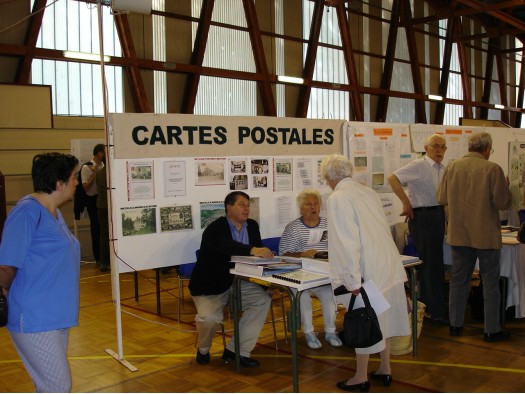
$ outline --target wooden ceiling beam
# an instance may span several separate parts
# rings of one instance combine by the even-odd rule
[[[401,9],[401,0],[393,0],[391,17],[387,42],[387,46],[383,70],[380,84],[380,88],[384,90],[390,90],[393,71],[393,65],[395,58],[395,54]],[[375,122],[385,122],[386,120],[389,97],[388,95],[381,95],[378,101]]]
[[[314,6],[314,8],[311,25],[303,74],[304,83],[301,87],[296,110],[296,118],[303,118],[307,117],[309,101],[311,93],[311,86],[310,84],[313,78],[314,72],[320,32],[323,17],[324,5],[324,1],[317,1]]]
[[[23,57],[20,61],[17,70],[17,74],[15,78],[17,84],[28,84],[30,80],[31,68],[39,33],[41,28],[44,14],[47,2],[47,0],[35,0],[33,7],[25,40],[25,44],[27,49]]]
[[[266,60],[259,26],[256,13],[255,5],[253,0],[243,0],[243,4],[245,12],[253,54],[257,72],[265,75],[269,74]],[[269,116],[277,116],[277,111],[272,89],[270,82],[266,79],[257,82],[262,103],[264,115]]]
[[[455,25],[460,20],[456,17],[451,17],[448,21],[444,49],[442,66],[441,67],[441,77],[438,91],[438,95],[444,98],[447,96],[448,86],[450,71],[450,66],[452,55],[452,50],[453,46]],[[445,108],[445,101],[436,102],[436,107],[434,124],[443,124]]]
[[[341,38],[346,70],[350,85],[357,87],[359,86],[359,82],[356,69],[355,57],[350,35],[350,26],[345,7],[343,2],[339,2],[336,6],[336,10]],[[364,121],[364,112],[360,93],[358,89],[353,89],[350,93],[350,101],[351,109],[350,114],[351,120],[358,121]]]
[[[518,87],[518,91],[516,105],[517,108],[524,108],[525,84],[525,49],[522,49],[521,59],[520,72],[520,77]],[[517,113],[515,117],[514,128],[521,128],[522,117],[522,113]]]
[[[130,65],[125,67],[126,72],[136,111],[142,113],[147,113],[151,112],[147,98],[143,81],[140,72],[139,64],[134,46],[127,16],[126,14],[115,14],[114,17],[115,25],[120,41],[123,54],[130,61]]]
[[[195,39],[190,64],[196,67],[201,67],[203,63],[213,12],[215,0],[203,0],[201,10],[200,16]],[[200,73],[193,73],[187,76],[184,93],[182,100],[182,105],[181,112],[187,114],[193,114],[194,111],[200,78]]]
[[[463,98],[464,102],[463,109],[463,116],[467,118],[473,118],[473,112],[471,102],[472,100],[471,93],[470,72],[467,59],[466,46],[464,42],[456,43],[458,51],[458,56],[462,86]],[[462,27],[461,22],[457,19],[455,26],[455,30],[454,34],[457,36],[462,34]]]
[[[406,24],[405,29],[407,40],[407,44],[409,55],[413,82],[414,92],[424,96],[424,90],[422,85],[422,81],[419,62],[419,58],[415,33],[414,25],[410,24]],[[422,123],[426,124],[427,120],[425,108],[425,100],[415,100],[415,119],[416,123]],[[409,0],[403,0],[401,7],[400,22],[411,19],[412,15]]]
[[[494,57],[495,46],[497,42],[496,38],[489,38],[488,52],[486,58],[485,73],[483,91],[482,98],[482,102],[488,104],[490,103],[490,97],[492,85],[492,78],[494,63]],[[480,114],[480,119],[488,119],[488,108],[482,108]]]

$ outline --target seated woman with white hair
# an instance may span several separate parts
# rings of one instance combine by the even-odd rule
[[[381,382],[385,386],[389,386],[392,381],[390,361],[390,338],[394,336],[404,336],[410,333],[404,284],[407,278],[398,250],[392,238],[390,230],[380,199],[375,191],[352,179],[353,167],[349,159],[341,155],[331,155],[324,158],[321,164],[321,174],[333,190],[327,201],[328,230],[330,235],[329,250],[332,285],[335,289],[342,284],[351,294],[358,295],[363,281],[372,280],[389,303],[391,307],[377,317],[384,337],[379,343],[368,348],[355,348],[357,365],[355,375],[348,379],[337,383],[337,387],[346,391],[368,392],[370,387],[367,374],[369,354],[380,353],[381,362],[377,371],[371,373],[371,378]]]
[[[327,251],[327,223],[326,218],[320,217],[321,197],[318,191],[314,189],[305,189],[299,193],[297,200],[301,216],[287,225],[280,240],[279,255],[313,258],[318,251]],[[325,340],[335,347],[341,347],[342,343],[336,332],[335,322],[336,318],[336,308],[330,284],[306,290],[302,294],[300,300],[301,321],[307,344],[312,349],[318,349],[323,346],[315,334],[312,318],[312,302],[311,295],[316,297],[321,301],[325,333]]]

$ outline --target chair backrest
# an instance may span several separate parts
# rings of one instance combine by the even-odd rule
[[[178,272],[181,277],[190,278],[191,278],[191,275],[196,263],[187,263],[178,266]]]
[[[277,255],[279,254],[279,245],[281,237],[270,237],[272,238],[268,238],[262,239],[262,242],[263,246],[267,247]]]

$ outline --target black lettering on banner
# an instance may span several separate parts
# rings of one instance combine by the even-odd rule
[[[180,127],[176,126],[167,126],[167,139],[168,145],[173,145],[175,139],[175,144],[179,145],[183,145],[183,141],[180,137],[182,133],[182,131]]]
[[[189,145],[193,145],[194,143],[194,132],[198,130],[198,127],[196,126],[184,126],[183,129],[184,131],[188,131],[188,143]]]
[[[313,144],[318,145],[322,145],[323,143],[323,129],[315,129],[317,128],[313,129]]]
[[[199,126],[199,144],[204,145],[210,145],[212,144],[211,135],[211,127],[209,126]]]
[[[221,145],[225,144],[227,141],[227,132],[226,128],[222,126],[219,126],[215,128],[215,133],[216,137],[213,138],[213,140],[216,144]]]
[[[279,138],[278,139],[277,129],[273,127],[271,127],[267,129],[267,136],[266,141],[267,143],[272,145],[277,143]]]
[[[238,142],[241,146],[244,142],[244,139],[250,136],[250,128],[245,126],[239,126],[238,131],[239,131],[238,136],[239,137]]]
[[[324,143],[330,145],[332,145],[334,141],[334,131],[331,129],[327,129],[326,131],[325,129],[325,134],[326,138],[324,139]]]
[[[144,145],[148,144],[149,139],[147,137],[141,138],[139,138],[139,132],[143,132],[147,133],[148,131],[147,127],[143,126],[137,126],[133,128],[132,133],[132,138],[136,145]]]
[[[279,128],[278,131],[281,132],[282,136],[282,144],[285,145],[287,144],[287,135],[290,131],[290,129],[288,128]]]
[[[152,145],[158,144],[156,143],[159,142],[164,145],[166,145],[166,141],[163,130],[162,130],[161,126],[156,125],[153,129],[149,144]]]
[[[288,144],[291,145],[296,144],[300,144],[301,142],[299,133],[297,129],[295,128],[293,128],[291,132],[290,138]]]
[[[264,142],[265,138],[265,131],[262,127],[258,127],[253,128],[251,132],[251,138],[253,142],[257,144],[261,144]]]
[[[312,140],[308,138],[307,131],[308,130],[303,128],[302,131],[302,144],[304,145],[308,145],[312,144]]]

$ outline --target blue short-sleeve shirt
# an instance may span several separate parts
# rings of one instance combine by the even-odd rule
[[[12,209],[5,223],[0,248],[0,264],[16,267],[17,271],[8,295],[9,315],[7,329],[16,332],[42,332],[71,327],[78,325],[79,295],[80,245],[65,223],[59,210],[56,218],[32,196],[26,196]]]

